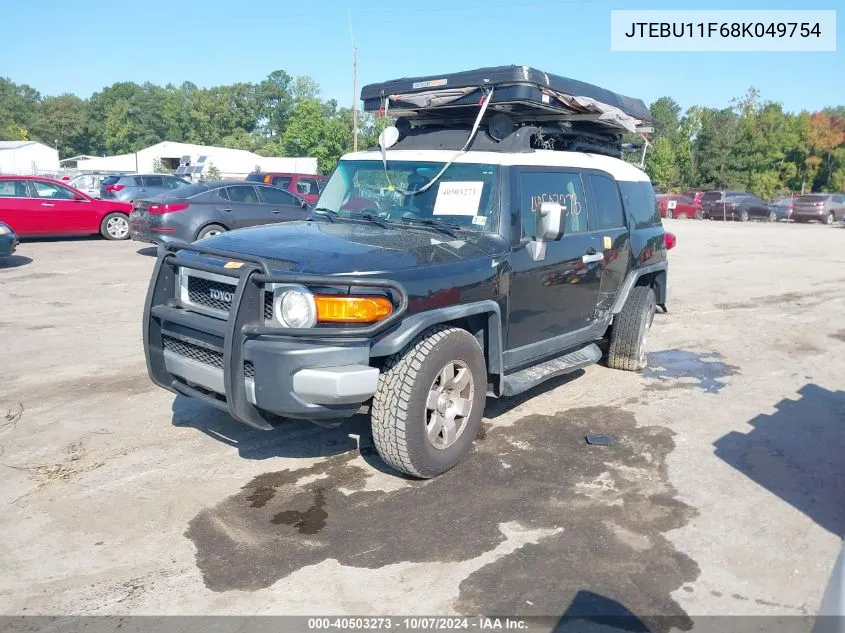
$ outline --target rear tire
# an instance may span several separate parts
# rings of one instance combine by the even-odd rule
[[[487,376],[484,355],[476,339],[468,331],[439,324],[420,334],[400,352],[388,358],[380,377],[378,389],[372,401],[371,420],[374,443],[381,458],[395,469],[419,478],[431,478],[451,469],[469,452],[480,425],[486,400]]]
[[[100,233],[105,239],[114,241],[121,240],[125,240],[129,238],[129,225],[128,218],[125,214],[117,212],[112,212],[105,216],[101,222]]]
[[[672,219],[673,217],[673,210],[671,209],[667,209],[665,217],[667,218],[665,219]]]
[[[770,211],[768,217],[768,221],[771,222],[776,222],[778,218],[777,217],[777,213],[774,211]]]
[[[835,213],[831,212],[826,216],[825,222],[828,226],[833,224],[835,219],[834,214]]]
[[[197,241],[209,238],[223,233],[227,231],[227,229],[221,225],[215,224],[211,224],[202,228],[199,232],[197,236]]]
[[[740,214],[740,221],[744,222],[748,222],[749,220],[749,214],[747,210],[742,210]]]
[[[702,220],[704,219],[704,215],[702,210],[699,209],[695,211],[694,218],[697,220]]]
[[[647,366],[646,343],[655,313],[656,301],[654,291],[648,286],[635,286],[631,291],[621,312],[616,316],[612,327],[607,359],[607,366],[616,369],[630,371],[639,371]]]

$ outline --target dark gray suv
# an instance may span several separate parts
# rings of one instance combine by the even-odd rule
[[[832,225],[835,221],[841,221],[845,215],[845,195],[834,193],[819,193],[798,197],[794,203],[792,216],[793,221],[804,222],[813,220]]]
[[[135,174],[133,175],[121,175],[109,176],[102,181],[100,187],[100,198],[108,200],[115,200],[129,202],[142,198],[149,198],[159,194],[172,191],[187,186],[191,183],[175,176],[164,174]]]

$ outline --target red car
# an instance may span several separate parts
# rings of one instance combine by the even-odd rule
[[[129,203],[95,199],[56,180],[32,176],[0,176],[0,221],[8,224],[19,237],[31,236],[100,234],[108,240],[123,240],[129,237],[128,217],[134,207]]]
[[[260,182],[284,189],[307,201],[312,206],[316,203],[323,188],[329,179],[325,176],[306,174],[275,172],[253,172],[247,176],[246,181],[251,182]]]
[[[701,202],[687,196],[679,194],[661,194],[656,197],[659,213],[661,217],[670,218],[691,218],[702,219]]]

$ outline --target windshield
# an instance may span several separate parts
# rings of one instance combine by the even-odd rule
[[[442,221],[466,231],[494,232],[498,225],[498,166],[485,164],[454,163],[431,187],[421,192],[404,195],[399,191],[417,192],[441,170],[446,163],[414,161],[388,161],[386,172],[381,161],[351,161],[341,161],[322,191],[317,208],[335,212],[341,217],[353,217],[364,212],[388,221],[416,220],[431,221]]]

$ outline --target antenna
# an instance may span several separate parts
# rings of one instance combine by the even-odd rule
[[[355,44],[354,35],[352,24],[351,9],[348,9],[350,35],[352,47],[353,59],[353,151],[357,152],[358,146],[358,106],[357,83],[357,48]]]

